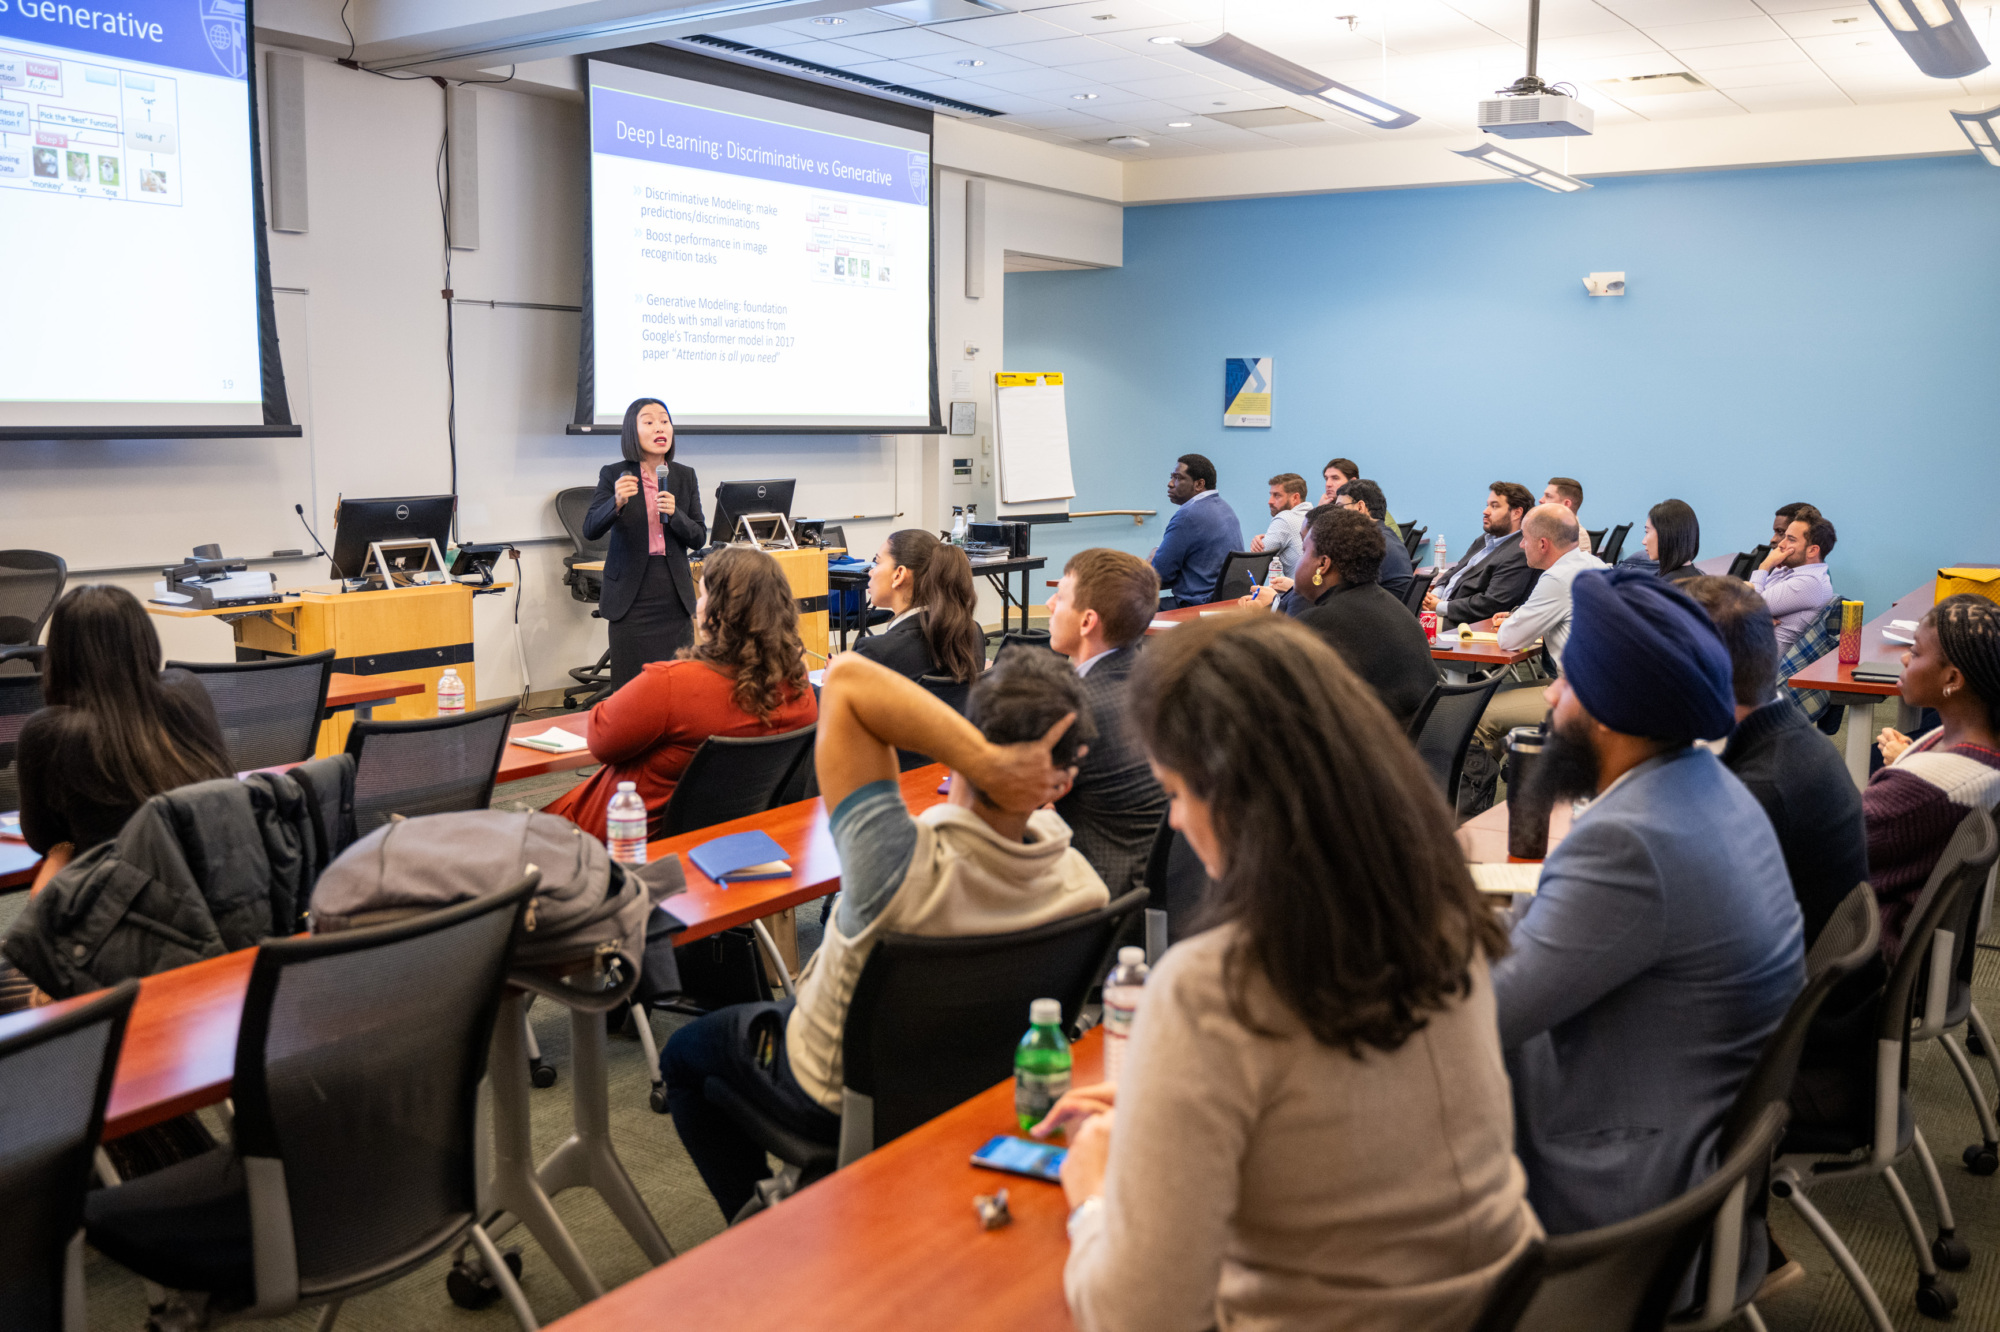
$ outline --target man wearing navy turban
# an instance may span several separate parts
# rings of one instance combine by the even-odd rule
[[[1731,659],[1707,614],[1679,588],[1644,571],[1615,569],[1577,574],[1562,675],[1547,691],[1554,726],[1536,773],[1557,799],[1593,798],[1543,865],[1538,888],[1511,922],[1512,952],[1492,968],[1498,1018],[1514,1084],[1520,1155],[1527,1170],[1531,1202],[1550,1233],[1574,1233],[1627,1219],[1672,1199],[1713,1172],[1722,1120],[1764,1045],[1804,983],[1802,920],[1776,836],[1757,801],[1699,740],[1723,738],[1734,726]],[[1743,1269],[1750,1290],[1767,1269],[1762,1226],[1750,1238]]]

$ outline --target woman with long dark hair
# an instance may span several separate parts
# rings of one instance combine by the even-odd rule
[[[604,765],[595,775],[548,806],[548,812],[567,817],[595,836],[605,835],[607,807],[620,781],[632,781],[647,805],[654,837],[677,782],[697,749],[709,736],[765,736],[793,730],[817,720],[817,701],[809,684],[795,598],[784,572],[770,555],[750,546],[730,546],[706,557],[693,626],[698,640],[671,660],[646,663],[631,686],[616,692],[590,711],[587,734],[592,755]]]
[[[1647,558],[1657,563],[1657,575],[1679,585],[1702,575],[1694,562],[1698,557],[1700,534],[1698,518],[1691,506],[1681,500],[1670,498],[1655,505],[1649,510],[1644,529],[1643,546]]]
[[[964,552],[921,529],[903,529],[889,535],[876,554],[867,589],[872,606],[893,611],[896,617],[880,633],[861,638],[854,651],[911,679],[926,675],[945,675],[961,683],[971,683],[985,667],[984,635],[975,617],[976,593],[970,562]]]
[[[134,812],[150,797],[180,786],[230,775],[226,748],[212,703],[199,679],[179,669],[162,674],[162,649],[151,620],[133,594],[115,586],[96,584],[73,587],[57,605],[50,620],[43,670],[44,707],[25,722],[18,740],[22,832],[30,847],[45,856],[45,876],[75,854],[115,837]]]
[[[706,543],[697,476],[693,469],[674,460],[674,427],[668,407],[658,399],[640,397],[626,408],[621,438],[623,460],[603,467],[583,525],[585,537],[593,541],[610,533],[598,610],[608,624],[613,691],[635,678],[644,664],[671,659],[694,639],[693,618],[696,596],[688,552]]]
[[[1202,928],[1166,953],[1147,984],[1120,1082],[1070,1092],[1036,1132],[1070,1123],[1071,1146],[1061,1176],[1072,1210],[1065,1292],[1079,1328],[1396,1329],[1470,1327],[1495,1282],[1538,1233],[1513,1145],[1513,1109],[1487,967],[1508,948],[1505,932],[1474,889],[1437,786],[1374,693],[1310,630],[1281,616],[1244,614],[1191,621],[1147,647],[1131,680],[1133,723],[1172,802],[1169,816],[1214,879]]]

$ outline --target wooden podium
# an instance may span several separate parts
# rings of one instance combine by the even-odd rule
[[[805,548],[801,549],[766,551],[783,569],[798,604],[800,634],[804,647],[823,664],[829,647],[829,609],[828,548]],[[575,564],[577,571],[602,573],[602,560]],[[692,566],[697,582],[700,576],[701,562],[696,560]],[[809,660],[809,669],[819,668]]]

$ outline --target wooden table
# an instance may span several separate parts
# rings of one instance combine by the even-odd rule
[[[331,674],[325,708],[326,718],[338,711],[351,710],[356,719],[372,719],[375,704],[394,698],[423,693],[425,685],[415,680],[382,676],[372,677],[335,672]]]
[[[243,998],[255,949],[245,949],[144,978],[129,1024],[106,1117],[104,1137],[115,1138],[228,1097]],[[829,835],[824,804],[818,798],[651,844],[649,858],[680,852],[718,836],[758,827],[782,845],[795,872],[791,878],[722,886],[707,878],[682,855],[689,891],[668,901],[666,909],[689,926],[680,940],[689,942],[829,894],[839,888],[839,864]],[[916,812],[941,802],[942,765],[930,765],[902,774],[900,784],[906,801]],[[67,1009],[64,1003],[0,1018],[0,1038],[45,1020]]]
[[[712,1332],[765,1332],[773,1328],[936,1328],[962,1332],[1072,1329],[1061,1284],[1068,1251],[1067,1208],[1060,1186],[972,1167],[969,1156],[995,1134],[1016,1132],[1011,1079],[995,1086],[769,1209],[551,1324],[551,1332],[619,1332],[671,1323]],[[972,1198],[1006,1187],[1014,1222],[998,1230],[984,1231],[975,1217]],[[1074,1047],[1077,1086],[1102,1078],[1101,1031],[1090,1032]]]
[[[29,848],[25,842],[10,840],[0,840],[0,891],[10,891],[26,887],[31,884],[41,857]]]
[[[598,760],[587,749],[561,754],[520,746],[514,740],[558,729],[580,736],[586,736],[589,712],[585,711],[518,724],[510,728],[510,741],[503,751],[496,780],[499,784],[547,774],[578,769],[596,764]]]
[[[1898,684],[1853,679],[1854,665],[1841,665],[1837,647],[1786,680],[1794,688],[1828,690],[1834,703],[1852,708],[1848,718],[1845,751],[1848,770],[1858,786],[1865,786],[1869,776],[1872,744],[1878,732],[1872,723],[1874,705],[1887,697],[1899,699],[1897,728],[1909,734],[1917,726],[1917,710],[1901,703]],[[1919,621],[1935,602],[1935,578],[1897,600],[1890,610],[1864,623],[1859,662],[1898,661],[1907,646],[1885,641],[1882,634],[1893,619]]]
[[[1468,820],[1457,829],[1457,839],[1468,863],[1509,863],[1516,859],[1508,854],[1508,803],[1501,800],[1482,813]],[[1548,845],[1551,850],[1567,835],[1573,819],[1573,804],[1560,800],[1551,809]]]

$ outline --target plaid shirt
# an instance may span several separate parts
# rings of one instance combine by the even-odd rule
[[[1785,682],[1821,657],[1837,650],[1839,643],[1842,600],[1836,595],[1824,608],[1821,614],[1806,626],[1781,655],[1778,672],[1782,692],[1789,695],[1813,722],[1817,722],[1830,704],[1830,693],[1825,690],[1796,688]]]

